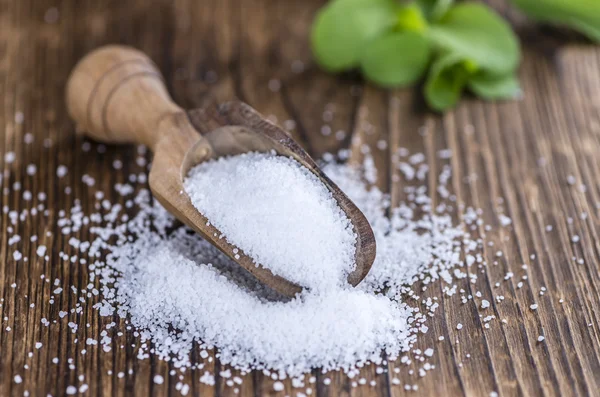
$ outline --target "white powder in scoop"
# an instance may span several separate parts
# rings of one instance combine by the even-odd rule
[[[185,182],[185,188],[194,206],[222,232],[229,243],[236,246],[253,259],[255,263],[265,266],[274,273],[303,286],[324,290],[343,283],[348,273],[353,269],[356,237],[351,223],[328,189],[314,174],[294,160],[272,154],[249,153],[235,156],[221,158],[200,164],[191,170]]]

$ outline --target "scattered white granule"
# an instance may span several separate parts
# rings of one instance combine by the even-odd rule
[[[214,386],[215,384],[215,380],[214,376],[207,371],[200,377],[199,381],[204,384],[211,386]]]
[[[327,289],[345,282],[345,277],[353,269],[356,237],[352,224],[323,183],[307,169],[291,158],[269,154],[249,153],[202,163],[191,170],[184,186],[194,205],[224,235],[228,242],[236,246],[257,263],[263,265],[274,273],[303,286],[320,289]]]
[[[531,310],[537,310],[538,306],[538,304],[531,304],[530,307]]]
[[[273,390],[276,391],[283,391],[284,389],[284,384],[282,382],[278,381],[273,384]]]
[[[81,179],[84,184],[90,187],[94,186],[95,184],[95,179],[89,175],[88,174],[84,174]]]
[[[276,79],[271,79],[270,81],[269,79],[268,86],[269,90],[273,92],[278,92],[280,89],[281,88],[281,84],[280,80]]]
[[[443,159],[450,159],[452,156],[452,150],[450,149],[444,149],[439,151],[438,150],[437,156],[438,158]]]
[[[160,375],[155,375],[153,379],[154,383],[157,384],[163,384],[164,382],[164,378]]]
[[[14,383],[18,384],[22,383],[22,377],[19,375],[15,375],[14,378]]]
[[[5,162],[8,164],[10,164],[14,162],[16,158],[16,156],[14,152],[7,152],[5,155]]]
[[[537,341],[539,342],[543,342],[545,339],[545,337],[541,335],[539,337],[538,335]]]
[[[411,165],[407,163],[402,162],[397,165],[397,167],[403,174],[405,178],[405,179],[409,181],[414,179],[416,172],[416,171]]]
[[[134,192],[135,190],[133,186],[129,184],[122,184],[118,183],[116,184],[115,185],[115,189],[121,196],[125,196],[130,194]]]
[[[68,172],[68,168],[67,167],[63,165],[60,165],[57,167],[56,174],[59,179],[67,175]]]
[[[481,308],[484,309],[488,308],[490,306],[490,302],[487,300],[482,300],[481,304]]]
[[[501,226],[505,226],[504,227],[512,224],[512,219],[507,216],[503,214],[501,214],[498,216]]]
[[[77,388],[75,386],[69,385],[71,386],[67,386],[66,390],[66,394],[69,395],[75,395],[77,392]]]
[[[39,245],[36,250],[36,253],[38,257],[44,257],[46,253],[47,247],[44,245]]]
[[[433,348],[429,348],[425,350],[423,354],[424,354],[425,356],[432,357],[434,353],[434,349]]]
[[[458,323],[456,327],[457,330],[461,330],[463,327],[464,326],[460,323]]]
[[[182,396],[186,396],[188,394],[189,390],[189,385],[186,384],[182,385],[182,386],[180,390],[181,395],[182,393]]]
[[[44,345],[40,342],[36,342],[35,344],[35,348],[38,349],[39,349]]]
[[[24,120],[24,113],[19,111],[18,110],[15,114],[15,118],[14,119],[16,124],[23,124]]]

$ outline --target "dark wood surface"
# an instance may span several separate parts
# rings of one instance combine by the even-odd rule
[[[105,153],[81,153],[82,138],[76,136],[64,106],[64,84],[74,63],[89,50],[106,43],[130,44],[147,52],[163,72],[176,103],[189,108],[237,97],[280,121],[295,120],[294,136],[315,156],[344,146],[353,149],[354,160],[359,158],[358,141],[375,145],[382,138],[389,143],[385,150],[375,149],[380,184],[397,202],[403,198],[403,189],[392,181],[391,155],[399,146],[426,153],[431,170],[428,182],[430,192],[436,188],[436,177],[445,163],[453,165],[452,190],[459,202],[483,209],[483,218],[495,227],[488,233],[482,227],[472,232],[495,244],[484,248],[484,256],[498,265],[489,266],[475,284],[459,283],[469,294],[479,290],[493,305],[483,313],[472,300],[462,305],[457,297],[445,298],[436,316],[429,323],[430,332],[420,338],[416,348],[435,346],[434,368],[422,380],[408,372],[419,365],[404,366],[399,374],[379,374],[367,367],[361,375],[377,384],[353,387],[347,377],[330,373],[333,383],[326,387],[317,371],[312,395],[399,396],[488,396],[493,390],[503,396],[600,396],[600,285],[598,219],[600,212],[600,49],[575,36],[547,28],[518,28],[525,47],[520,74],[524,92],[523,100],[498,104],[469,99],[443,117],[425,111],[418,90],[384,91],[363,83],[355,76],[325,75],[311,61],[307,39],[309,24],[321,1],[244,0],[105,1],[87,0],[1,0],[0,5],[0,164],[5,174],[3,188],[21,181],[24,190],[48,193],[49,217],[30,218],[16,227],[24,240],[16,245],[31,261],[15,263],[7,239],[8,216],[1,214],[0,265],[0,395],[64,396],[67,385],[89,384],[89,396],[177,395],[178,377],[168,377],[169,364],[155,359],[140,361],[136,358],[133,334],[108,354],[96,346],[87,346],[87,355],[80,352],[87,337],[98,338],[100,320],[94,308],[85,304],[82,314],[68,318],[81,325],[74,335],[63,320],[44,328],[40,319],[58,320],[58,311],[74,307],[74,294],[62,294],[50,305],[52,285],[40,279],[41,274],[84,288],[88,281],[88,269],[59,260],[59,251],[72,252],[55,223],[59,210],[69,208],[74,197],[81,199],[84,210],[89,210],[94,198],[80,179],[88,173],[106,193],[130,173],[139,171],[134,147],[108,147]],[[275,393],[269,378],[258,372],[245,377],[238,394],[242,396],[297,395],[288,381],[284,392]],[[181,381],[191,385],[190,395],[235,395],[219,375],[213,387],[197,382],[203,371],[187,371]],[[39,261],[27,236],[53,231],[43,242],[52,249],[50,262]],[[322,113],[335,103],[332,131],[347,131],[345,139],[321,135]],[[22,191],[0,195],[1,205],[18,211],[31,205],[21,199]],[[521,27],[524,21],[499,1],[497,8]],[[393,375],[420,388],[415,392],[391,384]],[[454,152],[451,160],[438,159],[436,152],[447,147]],[[55,177],[58,164],[69,166],[69,174],[60,180]],[[513,224],[502,228],[497,218],[501,212],[511,217]],[[497,316],[486,330],[479,314]],[[115,173],[110,164],[117,158],[124,162],[123,170]],[[282,82],[279,92],[268,89],[271,78]],[[5,163],[3,153],[17,152],[15,163]],[[36,176],[26,175],[27,164],[37,164]],[[165,384],[154,385],[153,374],[165,375]],[[297,59],[305,64],[302,73],[292,71]],[[32,144],[23,142],[27,132],[35,136]],[[19,111],[25,116],[21,124],[14,119]],[[500,304],[495,301],[497,294],[506,298]],[[67,359],[72,357],[75,370],[70,369]],[[515,277],[503,280],[509,270]],[[18,373],[24,382],[13,382]],[[219,364],[207,364],[218,372]],[[80,238],[90,236],[84,228]]]

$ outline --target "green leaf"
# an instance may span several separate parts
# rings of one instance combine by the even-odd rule
[[[443,17],[453,4],[455,0],[417,0],[416,3],[421,9],[427,20],[435,22]]]
[[[565,24],[574,28],[578,30],[596,42],[600,43],[600,17],[595,17],[593,21],[591,17],[589,20],[585,20],[574,17],[564,22]]]
[[[396,18],[397,4],[392,0],[337,0],[322,8],[318,13],[312,26],[311,41],[313,53],[317,61],[321,66],[330,71],[339,71],[358,66],[360,56],[369,41],[383,32],[392,28],[397,22]]]
[[[510,26],[499,16],[485,5],[476,3],[462,3],[451,8],[437,24],[431,26],[430,31],[431,38],[439,47],[464,59],[469,59],[480,68],[495,74],[505,74],[516,69],[520,56],[519,45],[517,39]]]
[[[407,5],[400,8],[398,12],[398,21],[396,27],[397,30],[406,31],[420,32],[424,32],[427,28],[427,22],[424,17],[422,10],[414,3],[412,3]]]
[[[433,64],[430,70],[424,89],[425,98],[430,107],[438,111],[442,111],[452,107],[457,103],[468,80],[471,74],[461,56],[456,54],[448,53],[439,57]]]
[[[530,17],[537,20],[558,24],[563,24],[578,30],[595,41],[600,42],[600,4],[598,0],[512,0],[522,11]]]
[[[361,67],[364,74],[368,79],[382,86],[390,87],[405,86],[413,83],[421,77],[425,71],[431,54],[429,42],[421,33],[410,32],[391,32],[378,37],[369,43],[362,57]]]
[[[468,86],[471,91],[478,96],[490,100],[515,99],[522,93],[517,76],[513,73],[502,76],[493,76],[482,74],[478,74],[470,78],[468,82]]]

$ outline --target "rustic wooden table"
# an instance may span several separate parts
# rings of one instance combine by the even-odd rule
[[[391,192],[394,202],[403,199],[402,188],[391,182],[390,155],[400,146],[427,154],[431,170],[428,188],[435,190],[440,167],[449,162],[453,166],[452,191],[460,202],[482,209],[487,222],[497,226],[487,236],[486,258],[498,261],[472,284],[461,285],[469,292],[480,290],[492,303],[491,314],[508,322],[485,329],[475,303],[459,304],[456,298],[445,300],[416,347],[436,346],[435,367],[422,381],[407,372],[417,364],[402,370],[399,376],[419,385],[417,393],[391,384],[390,377],[367,367],[363,376],[377,385],[352,388],[346,377],[334,374],[332,384],[324,387],[320,374],[314,388],[317,396],[358,395],[488,396],[494,390],[502,396],[524,395],[537,396],[600,395],[600,252],[598,220],[600,213],[600,48],[550,29],[520,28],[525,52],[520,74],[524,92],[523,100],[499,104],[467,99],[444,117],[426,112],[417,90],[383,91],[361,82],[356,76],[330,76],[311,63],[307,38],[310,21],[322,1],[241,0],[101,1],[1,0],[0,5],[0,165],[4,171],[3,188],[20,181],[23,190],[47,192],[49,217],[18,223],[18,233],[25,238],[17,245],[30,262],[15,262],[7,241],[8,214],[1,214],[0,265],[0,395],[63,396],[68,385],[88,383],[87,396],[178,395],[177,378],[168,376],[169,364],[155,359],[137,360],[131,334],[125,348],[105,353],[97,346],[88,346],[86,355],[80,353],[86,337],[99,338],[99,320],[95,310],[88,305],[77,319],[79,330],[74,335],[63,320],[44,328],[41,318],[58,319],[58,311],[73,307],[75,295],[62,294],[49,304],[52,286],[40,279],[41,273],[84,288],[88,281],[87,268],[59,260],[59,251],[71,252],[54,221],[59,210],[69,208],[75,196],[86,209],[93,197],[81,180],[87,173],[109,193],[113,184],[140,170],[132,147],[108,147],[106,153],[81,153],[82,138],[77,137],[65,110],[63,92],[67,76],[76,61],[89,50],[106,43],[125,43],[146,51],[158,64],[177,103],[192,108],[213,100],[241,98],[265,114],[297,123],[292,133],[314,155],[350,146],[356,159],[359,140],[374,146],[380,139],[388,140],[387,149],[374,151],[379,172],[378,185]],[[184,379],[193,395],[234,395],[219,375],[214,387],[197,382],[203,371],[186,371]],[[247,376],[238,393],[243,396],[274,394],[271,380],[260,373]],[[54,232],[44,240],[50,248],[51,261],[39,261],[27,237],[42,230]],[[335,103],[331,128],[349,132],[343,140],[320,134],[323,111]],[[31,206],[14,190],[0,196],[1,205],[18,211]],[[496,6],[521,27],[522,21],[500,1]],[[446,147],[454,152],[451,160],[440,160],[434,153]],[[498,214],[503,212],[514,220],[509,227],[499,227]],[[59,163],[70,168],[67,176],[59,180],[54,176]],[[36,164],[38,171],[33,177],[25,172],[28,164]],[[154,385],[153,374],[165,375],[165,384]],[[110,166],[116,158],[125,165],[119,173]],[[289,382],[279,395],[296,395]],[[268,87],[274,78],[282,85],[276,93]],[[7,162],[5,154],[12,151],[18,155],[13,163]],[[498,305],[493,298],[499,294],[506,298]],[[540,305],[536,311],[529,309],[534,300]],[[437,335],[446,335],[445,343],[437,342]],[[509,270],[516,276],[503,282]],[[16,374],[22,376],[22,384],[13,381]],[[459,321],[465,326],[460,332],[455,327]],[[306,67],[298,74],[299,60]],[[68,368],[71,357],[76,369]],[[494,258],[499,249],[505,255]]]

